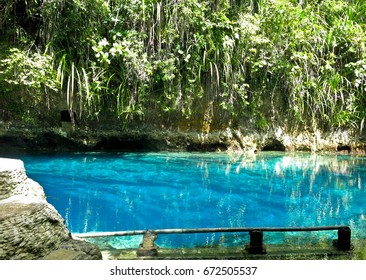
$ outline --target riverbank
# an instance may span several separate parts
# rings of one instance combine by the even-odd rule
[[[234,129],[228,128],[224,130],[207,133],[196,131],[186,131],[162,129],[138,129],[120,130],[116,129],[102,130],[94,130],[78,128],[46,127],[19,125],[8,123],[0,123],[0,154],[31,152],[62,152],[85,151],[174,151],[225,152],[254,153],[262,151],[279,151],[294,152],[299,151],[325,153],[347,153],[361,155],[366,154],[366,135],[345,130],[338,130],[326,132],[316,131],[301,131],[289,132],[278,126],[264,131],[242,128]]]
[[[70,232],[63,219],[53,205],[49,204],[47,200],[42,186],[28,177],[22,161],[14,159],[0,158],[0,260],[25,260],[44,259],[95,260],[102,259],[102,255],[97,246],[78,240],[73,239]]]

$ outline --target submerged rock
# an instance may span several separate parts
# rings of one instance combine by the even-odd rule
[[[63,219],[54,207],[46,201],[43,189],[40,185],[26,176],[23,162],[21,160],[0,158],[0,259],[39,259],[43,258],[52,259],[60,259],[60,254],[53,253],[63,249],[63,259],[102,259],[100,251],[95,245],[72,239],[71,234],[65,224]]]

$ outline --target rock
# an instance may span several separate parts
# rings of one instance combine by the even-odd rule
[[[26,176],[23,162],[19,160],[0,158],[0,259],[39,259],[47,257],[47,259],[57,259],[61,258],[72,259],[101,259],[102,257],[99,250],[96,246],[83,241],[73,240],[70,232],[66,226],[63,219],[54,207],[46,201],[43,189],[40,185]]]
[[[261,129],[256,128],[248,124],[241,126],[222,128],[205,133],[200,130],[189,129],[182,131],[173,127],[168,129],[164,127],[159,128],[155,127],[120,130],[116,129],[84,130],[77,127],[71,131],[66,131],[61,128],[44,128],[16,126],[7,126],[2,128],[0,122],[0,152],[3,156],[22,151],[45,151],[49,152],[70,151],[175,151],[215,152],[220,151],[246,153],[258,152],[263,150],[288,151],[324,152],[337,153],[337,146],[349,147],[339,152],[349,151],[356,154],[366,154],[366,130],[362,132],[352,129],[340,128],[324,131],[314,128],[293,128],[277,123],[271,123],[268,127]]]
[[[64,224],[62,219],[54,208],[46,202],[37,201],[19,196],[14,196],[0,202],[0,229],[1,235],[0,246],[2,249],[1,259],[36,259],[43,256],[53,250],[57,248],[64,242],[71,238],[70,233]]]
[[[14,195],[21,195],[27,197],[31,197],[35,199],[45,200],[45,195],[41,186],[37,183],[27,177],[25,171],[23,162],[21,160],[0,158],[0,200],[8,198]]]
[[[98,260],[102,259],[102,255],[100,250],[99,250],[98,246],[84,241],[74,240],[70,240],[65,242],[56,250],[45,256],[43,259],[48,260],[60,260],[64,259],[71,260]]]

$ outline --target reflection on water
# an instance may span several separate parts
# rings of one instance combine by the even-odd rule
[[[268,152],[254,155],[235,155],[208,153],[124,153],[117,154],[99,153],[76,154],[49,156],[41,155],[23,157],[28,175],[39,182],[44,188],[49,201],[58,209],[72,232],[109,231],[167,228],[224,227],[287,227],[339,225],[344,224],[351,226],[353,237],[366,238],[365,224],[366,210],[365,174],[366,162],[364,157],[277,153]],[[186,236],[159,236],[157,243],[161,246],[191,246],[217,244],[232,245],[248,236],[229,234],[197,234]],[[278,234],[266,242],[288,239],[297,239],[297,234]],[[114,243],[125,244],[137,239],[118,238]],[[322,233],[313,233],[314,237],[319,238],[329,235]]]

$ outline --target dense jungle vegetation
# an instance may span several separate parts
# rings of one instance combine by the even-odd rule
[[[79,123],[118,123],[123,127],[147,123],[207,131],[243,125],[264,129],[274,122],[298,129],[327,129],[346,126],[363,129],[366,112],[366,2],[361,0],[63,0],[0,0],[0,116],[2,121],[21,121],[29,123],[57,124],[59,111],[66,108],[75,111]]]

